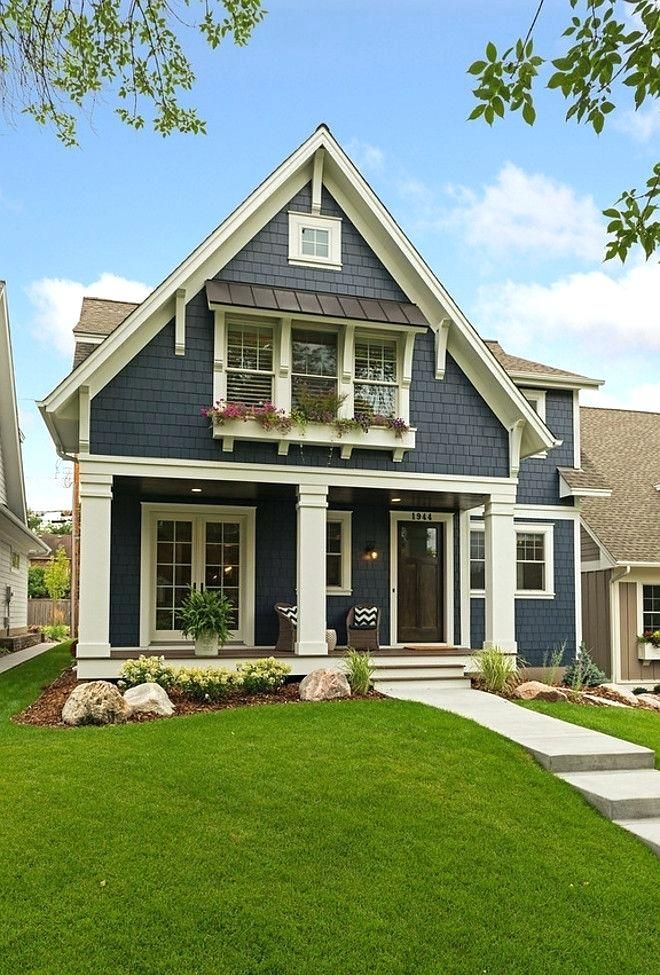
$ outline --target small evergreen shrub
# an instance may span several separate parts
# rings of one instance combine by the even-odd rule
[[[579,691],[586,686],[590,687],[597,686],[605,682],[607,678],[605,674],[592,660],[588,648],[582,643],[575,661],[566,670],[563,683],[575,691]]]
[[[70,634],[70,630],[68,626],[62,623],[46,624],[41,629],[41,631],[48,640],[52,640],[61,641],[67,638]]]
[[[203,701],[216,701],[224,699],[238,684],[234,673],[224,668],[208,668],[182,667],[174,670],[174,685],[179,691],[196,700]]]
[[[252,694],[276,690],[282,686],[286,677],[291,671],[291,667],[272,657],[240,663],[236,670],[236,682],[247,693]]]
[[[647,688],[641,686],[637,686],[632,689],[632,693],[636,695],[644,694],[648,692]]]
[[[344,657],[344,667],[349,684],[353,693],[366,695],[370,690],[374,668],[372,659],[368,653],[363,653],[349,647]]]
[[[170,689],[175,683],[175,672],[173,668],[166,665],[164,657],[140,655],[139,659],[125,661],[120,669],[119,684],[121,688],[130,688],[145,683],[157,683],[166,690]]]
[[[653,693],[656,694],[660,694],[660,683],[655,685],[654,684]]]
[[[473,655],[473,660],[476,666],[476,670],[484,685],[486,690],[492,693],[500,693],[511,689],[516,682],[517,676],[517,670],[515,662],[515,658],[496,647],[482,649]]]

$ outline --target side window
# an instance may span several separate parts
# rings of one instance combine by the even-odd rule
[[[352,558],[351,525],[351,512],[347,511],[337,512],[329,511],[327,515],[326,532],[326,586],[328,594],[351,593],[351,562]]]
[[[271,327],[245,323],[230,323],[227,330],[227,403],[244,403],[255,406],[272,401],[273,391],[273,331]]]
[[[396,341],[357,335],[355,342],[355,357],[354,370],[355,382],[354,391],[355,413],[362,412],[386,416],[395,416],[397,412],[398,372],[398,347]]]
[[[472,591],[481,591],[485,590],[485,534],[483,530],[471,530],[470,535],[470,587]]]

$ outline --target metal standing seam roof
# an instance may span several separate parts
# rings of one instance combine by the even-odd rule
[[[618,409],[583,407],[580,412],[582,446],[591,463],[603,477],[612,491],[611,498],[584,498],[581,504],[582,516],[588,526],[616,561],[660,563],[660,491],[656,488],[660,483],[660,414]]]
[[[278,311],[288,314],[315,315],[364,321],[421,327],[428,327],[428,322],[415,304],[387,299],[376,299],[305,290],[278,288],[248,283],[228,282],[213,279],[206,282],[206,291],[209,304],[233,305],[258,310]]]

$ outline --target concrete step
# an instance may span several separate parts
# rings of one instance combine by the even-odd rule
[[[572,733],[541,735],[537,736],[528,733],[521,743],[545,769],[557,773],[601,772],[610,771],[630,771],[654,768],[655,753],[650,749],[606,735],[591,732],[581,733],[576,726]]]
[[[404,680],[464,678],[465,668],[461,664],[416,662],[412,663],[390,663],[384,660],[373,661],[374,669],[374,680]]]
[[[614,820],[616,824],[632,833],[636,836],[644,843],[658,856],[660,856],[660,816],[647,819],[625,820]]]
[[[618,821],[652,819],[660,816],[660,772],[653,769],[635,770],[561,773],[558,777],[570,784],[576,789],[607,818]]]

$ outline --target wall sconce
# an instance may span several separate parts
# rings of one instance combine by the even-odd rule
[[[379,558],[379,553],[375,546],[375,542],[368,542],[365,548],[363,557],[365,561],[375,561]]]

